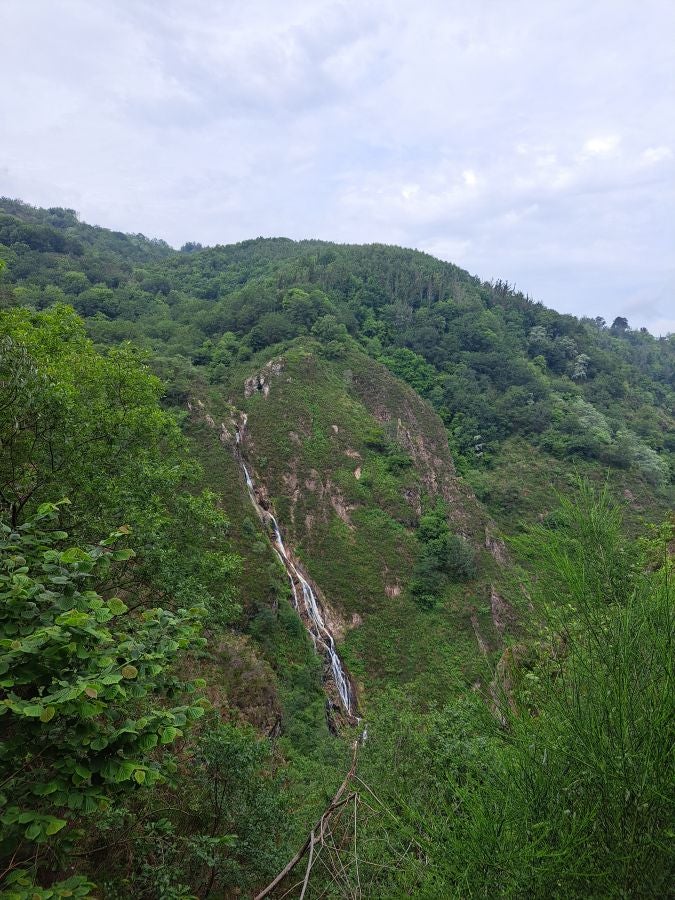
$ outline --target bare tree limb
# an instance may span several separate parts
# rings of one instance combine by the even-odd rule
[[[309,856],[305,874],[301,892],[299,900],[304,900],[305,895],[308,884],[313,862],[314,852],[314,846],[315,840],[314,831],[312,831],[310,835],[310,839]]]
[[[316,830],[320,829],[323,834],[323,826],[327,817],[338,807],[342,806],[340,800],[356,770],[356,761],[358,746],[358,741],[354,741],[352,763],[348,772],[330,804],[326,808],[318,821],[311,830],[306,840],[300,849],[284,868],[264,890],[255,896],[255,900],[263,900],[270,895],[273,891],[294,868],[303,857],[309,848],[313,848]],[[305,878],[308,879],[310,867],[309,865]],[[303,886],[303,895],[306,890]]]

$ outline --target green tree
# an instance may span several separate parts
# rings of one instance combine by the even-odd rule
[[[410,591],[417,603],[424,608],[433,608],[440,598],[449,580],[462,581],[474,578],[477,573],[474,550],[465,538],[459,535],[452,534],[447,523],[447,511],[444,504],[440,500],[420,518],[417,535],[421,544],[420,553],[413,569]]]
[[[349,337],[346,326],[341,322],[338,321],[337,317],[331,314],[327,314],[316,320],[315,324],[312,328],[312,334],[322,343],[324,354],[330,358],[337,358],[343,355],[347,348]]]
[[[79,271],[66,271],[62,277],[62,283],[65,293],[72,294],[78,295],[89,288],[90,284],[85,274]]]
[[[137,599],[98,594],[96,586],[109,577],[112,564],[130,558],[132,551],[115,547],[129,530],[123,526],[93,548],[67,546],[65,533],[57,530],[57,506],[45,503],[25,524],[14,527],[3,524],[0,529],[0,679],[2,690],[3,741],[0,745],[0,776],[3,787],[0,811],[0,853],[4,870],[16,880],[27,865],[38,880],[42,866],[64,858],[88,820],[123,795],[154,784],[165,776],[165,761],[158,749],[172,744],[205,709],[197,702],[174,705],[166,700],[190,689],[172,674],[171,667],[180,653],[197,644],[200,609],[176,611],[139,607]]]
[[[37,313],[17,309],[5,314],[0,323],[0,511],[15,528],[43,502],[69,497],[73,506],[59,508],[61,517],[75,537],[91,541],[100,531],[102,521],[125,521],[133,527],[131,543],[139,555],[128,577],[135,586],[143,582],[146,602],[208,604],[215,623],[229,621],[239,613],[233,595],[238,563],[227,542],[227,520],[217,506],[214,494],[193,494],[190,488],[200,476],[200,468],[191,460],[174,418],[160,408],[161,383],[146,370],[142,354],[128,346],[101,355],[83,333],[82,321],[68,307]]]
[[[107,486],[124,468],[139,468],[158,441],[177,434],[172,419],[159,409],[160,383],[146,372],[140,352],[125,346],[103,355],[97,353],[85,335],[81,321],[65,306],[37,314],[24,309],[5,310],[0,321],[0,507],[16,526],[26,508],[66,493],[83,510],[89,506],[100,508]],[[86,495],[87,503],[79,501]]]
[[[331,305],[326,296],[323,292],[316,290],[309,292],[299,288],[292,288],[285,295],[282,302],[282,307],[293,324],[309,330],[317,319],[328,312]]]
[[[255,351],[290,338],[296,333],[296,329],[284,313],[276,312],[270,312],[261,316],[250,332],[249,337],[250,346]]]

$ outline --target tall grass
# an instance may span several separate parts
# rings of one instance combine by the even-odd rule
[[[386,838],[393,857],[412,835],[423,850],[396,875],[373,880],[366,896],[469,897],[665,897],[672,888],[674,872],[672,846],[674,816],[673,715],[673,614],[670,565],[663,545],[660,565],[648,565],[637,544],[623,540],[620,513],[604,492],[597,494],[582,484],[578,502],[563,501],[553,520],[532,530],[522,548],[532,560],[535,616],[543,625],[534,649],[512,674],[515,685],[512,706],[504,702],[505,727],[474,703],[413,721],[391,706],[383,721],[374,725],[364,773],[398,818],[397,833]],[[402,748],[419,756],[397,768],[393,761]]]

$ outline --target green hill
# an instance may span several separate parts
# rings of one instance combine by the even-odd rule
[[[613,692],[612,672],[623,672],[616,708],[626,702],[634,714],[634,680],[656,673],[640,690],[662,716],[661,650],[655,636],[672,634],[662,614],[672,504],[674,337],[656,338],[618,318],[612,324],[556,313],[503,283],[484,283],[455,266],[414,250],[273,238],[211,248],[187,245],[180,251],[141,236],[84,225],[71,209],[38,210],[19,201],[0,199],[1,505],[6,609],[2,638],[10,739],[0,754],[10,789],[0,851],[18,892],[47,889],[53,879],[84,878],[103,886],[101,897],[230,896],[259,889],[292,856],[348,769],[349,744],[368,722],[359,771],[388,818],[380,831],[369,818],[362,853],[373,868],[364,896],[550,895],[557,872],[533,869],[538,853],[567,862],[602,842],[589,838],[592,816],[605,790],[617,817],[604,824],[604,847],[583,864],[607,869],[595,895],[579,869],[560,896],[631,895],[635,872],[613,873],[612,858],[659,867],[663,884],[661,788],[636,804],[630,832],[657,836],[621,848],[636,783],[666,772],[660,756],[642,744],[641,714],[624,727],[622,740],[645,768],[633,774],[623,756],[621,777],[600,772],[577,748],[578,782],[562,761],[577,736],[614,735],[612,715],[598,712],[599,683],[583,681],[591,657]],[[323,620],[357,698],[353,716],[339,707],[326,639],[309,638],[304,582],[317,596]],[[120,673],[91,639],[112,617],[127,616],[125,630],[116,633]],[[571,727],[559,666],[568,666],[577,699],[594,697],[588,718]],[[555,798],[578,788],[580,818],[568,834]],[[493,847],[487,823],[496,804],[509,835],[505,850]],[[603,670],[604,657],[588,636],[599,634],[619,662]],[[465,824],[466,843],[446,825],[453,809]],[[138,630],[167,615],[167,636]],[[558,766],[548,782],[535,746]],[[464,874],[443,862],[448,852],[467,860]],[[619,624],[647,636],[638,651]],[[38,664],[28,639],[56,666]],[[358,828],[339,839],[355,848]],[[123,846],[102,859],[98,845]],[[498,787],[508,771],[514,793]],[[26,754],[18,774],[11,755]],[[490,874],[490,852],[503,875]],[[242,462],[255,486],[253,504]],[[569,511],[581,491],[582,512]]]

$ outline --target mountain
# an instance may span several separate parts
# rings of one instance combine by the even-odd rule
[[[659,580],[669,564],[654,561],[657,545],[668,546],[672,485],[675,342],[614,322],[560,315],[501,282],[486,283],[425,253],[394,247],[261,238],[230,246],[182,248],[86,225],[69,209],[40,210],[6,198],[0,201],[0,336],[2,340],[2,487],[7,582],[25,557],[26,597],[42,596],[46,642],[55,640],[60,621],[44,578],[94,618],[116,596],[132,629],[166,614],[170,645],[149,633],[132,653],[126,634],[117,653],[137,691],[88,672],[72,676],[85,698],[76,710],[56,690],[48,670],[26,667],[8,707],[30,731],[15,725],[6,753],[43,741],[43,763],[26,758],[43,798],[0,757],[20,801],[5,823],[3,858],[22,853],[21,843],[56,836],[52,858],[38,854],[31,873],[11,862],[18,892],[66,875],[69,855],[77,846],[76,889],[106,883],[105,896],[225,896],[261,888],[294,853],[349,769],[349,741],[359,739],[360,788],[351,782],[355,818],[365,785],[387,827],[368,817],[350,835],[334,817],[335,839],[355,853],[358,834],[365,843],[363,866],[387,859],[387,874],[369,870],[366,896],[462,896],[475,891],[547,894],[561,871],[542,869],[539,882],[526,875],[535,844],[516,837],[491,852],[509,874],[489,877],[474,850],[489,844],[478,823],[499,795],[500,771],[533,772],[513,808],[499,800],[505,828],[529,834],[517,817],[537,814],[569,856],[598,849],[582,827],[560,836],[560,815],[540,806],[531,779],[548,777],[530,753],[533,746],[570,747],[575,735],[604,733],[596,721],[600,680],[578,688],[593,704],[588,720],[564,730],[557,661],[581,679],[591,649],[584,642],[599,629],[636,679],[658,669],[658,648],[636,667],[607,609],[629,609],[627,590],[661,599],[631,612],[648,648],[668,633]],[[646,844],[629,848],[632,860],[655,860],[665,884],[656,790],[638,816],[651,816]],[[106,714],[105,690],[129,705],[127,732],[141,735],[132,747],[112,712],[104,733],[71,742]],[[101,857],[78,831],[104,806],[97,843],[122,843],[126,851]],[[462,795],[476,844],[463,843],[443,825]],[[475,860],[470,890],[442,859],[450,846],[457,857]],[[359,874],[335,858],[325,871],[342,872],[337,896],[347,896]],[[632,869],[605,881],[606,895],[636,888]],[[564,796],[570,771],[560,762],[546,789]],[[22,653],[17,619],[6,619],[7,653]],[[589,895],[583,873],[566,874],[570,897]],[[667,776],[658,751],[646,756],[636,782],[648,771]],[[589,867],[625,852],[607,839]],[[126,546],[112,559],[103,540],[110,531]],[[84,576],[97,590],[93,607],[76,586]],[[649,701],[660,715],[664,696],[658,676]],[[44,761],[58,744],[72,769]],[[103,666],[85,639],[76,658]],[[564,599],[558,620],[549,622],[551,601]],[[313,890],[325,889],[327,875],[312,872]],[[577,761],[593,785],[594,762]],[[622,822],[630,779],[623,768]],[[589,785],[585,812],[598,799]],[[152,715],[168,718],[153,732]],[[72,723],[67,742],[59,722]]]
[[[321,242],[263,239],[193,252],[172,252],[165,244],[81,225],[69,210],[39,211],[12,201],[1,201],[0,239],[9,269],[4,290],[14,287],[15,299],[39,308],[68,300],[87,321],[90,334],[98,342],[111,344],[130,337],[166,360],[174,356],[199,368],[214,385],[226,378],[231,361],[314,330],[323,342],[339,341],[345,330],[369,356],[382,362],[431,402],[444,420],[460,470],[498,465],[505,446],[517,436],[556,456],[594,459],[614,467],[632,469],[657,487],[668,481],[667,463],[672,453],[673,338],[655,339],[643,329],[633,332],[619,316],[609,328],[599,319],[578,319],[549,310],[503,283],[485,284],[462,270],[420,252],[379,245],[351,246]]]

